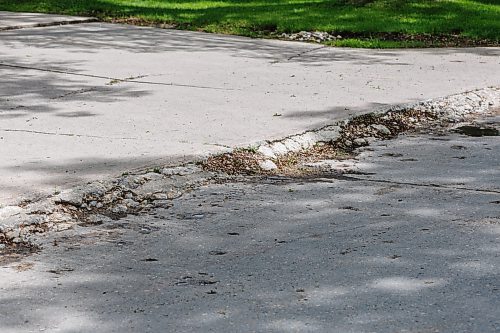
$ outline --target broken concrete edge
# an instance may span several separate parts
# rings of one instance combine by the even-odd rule
[[[216,179],[218,175],[204,171],[193,163],[181,166],[150,169],[139,174],[125,174],[113,179],[93,182],[60,192],[44,199],[19,206],[10,206],[0,209],[0,243],[13,245],[24,243],[29,245],[33,244],[35,235],[50,230],[59,231],[72,228],[77,224],[84,226],[101,224],[124,217],[130,214],[146,212],[154,208],[167,208],[172,205],[171,201],[194,188]]]
[[[392,112],[397,113],[412,110],[432,113],[438,118],[451,123],[455,123],[463,121],[471,114],[483,114],[488,112],[492,108],[496,106],[500,106],[500,88],[496,87],[487,88],[466,92],[436,99],[431,99],[419,102],[397,105],[370,111],[364,114],[382,115]],[[257,146],[253,145],[250,149],[255,150],[271,161],[276,159],[277,157],[309,148],[321,142],[330,142],[339,139],[342,133],[342,129],[352,121],[364,115],[357,115],[349,118],[321,128],[304,132],[300,134],[289,136],[283,139],[266,142]],[[389,130],[381,124],[372,126],[382,132]]]
[[[368,145],[375,140],[390,139],[402,133],[434,127],[452,127],[461,122],[470,121],[483,114],[496,105],[500,104],[498,88],[486,88],[440,98],[382,108],[348,118],[315,130],[311,130],[279,140],[263,142],[246,148],[242,147],[234,149],[229,153],[224,153],[210,156],[202,165],[205,170],[214,171],[222,171],[230,175],[244,174],[249,175],[268,175],[286,173],[299,175],[303,173],[298,163],[306,167],[310,164],[307,160],[313,160],[319,158],[334,159],[343,158],[347,155],[355,154],[355,149]]]
[[[63,20],[50,22],[29,24],[0,27],[0,31],[4,31],[24,29],[33,28],[47,27],[56,26],[68,25],[77,24],[90,23],[99,22],[100,20],[96,18],[88,17],[90,18],[84,17],[83,18]]]
[[[34,234],[51,230],[62,230],[73,227],[77,224],[84,225],[100,224],[132,214],[143,212],[156,208],[167,208],[172,205],[172,200],[181,196],[185,192],[198,186],[222,179],[227,179],[227,175],[222,172],[204,170],[199,160],[173,167],[155,167],[129,173],[125,173],[118,177],[102,181],[96,181],[61,192],[34,202],[27,202],[21,205],[0,208],[0,244],[17,244],[21,243],[32,244]],[[401,113],[412,110],[427,112],[448,123],[460,123],[475,115],[487,114],[490,109],[500,106],[500,88],[491,87],[435,99],[383,108],[352,117],[317,129],[286,137],[280,140],[266,141],[244,147],[238,147],[227,150],[226,154],[245,149],[259,156],[260,161],[259,166],[265,171],[276,169],[275,160],[281,156],[308,149],[322,142],[332,142],[340,139],[346,126],[367,115],[383,116],[392,113]],[[370,124],[373,129],[380,132],[388,132],[388,128],[381,124]],[[214,155],[206,155],[205,160]]]

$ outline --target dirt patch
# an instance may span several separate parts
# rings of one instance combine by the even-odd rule
[[[204,170],[215,172],[219,172],[222,171],[230,175],[240,174],[253,175],[261,173],[262,171],[259,165],[259,161],[265,160],[262,155],[253,151],[245,149],[238,149],[233,152],[209,157],[206,161],[201,163]]]
[[[342,39],[349,39],[353,38],[367,41],[376,39],[383,41],[389,41],[402,42],[415,43],[420,46],[429,47],[458,47],[493,46],[495,47],[500,46],[500,41],[497,41],[485,39],[476,39],[456,34],[409,34],[397,32],[362,33],[344,32],[336,32],[332,35],[338,35],[342,37]]]
[[[128,17],[130,18],[118,18],[104,19],[105,22],[108,22],[118,24],[127,24],[139,26],[155,27],[156,28],[168,29],[183,28],[178,24],[177,24],[169,22],[154,22],[150,21],[140,18]]]

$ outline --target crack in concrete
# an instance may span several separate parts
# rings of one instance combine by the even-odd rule
[[[96,91],[98,89],[95,87],[91,87],[93,88],[85,88],[74,91],[69,92],[62,95],[50,98],[52,100],[62,99],[66,97],[80,94],[84,94],[84,93]]]
[[[94,138],[103,139],[124,140],[142,140],[142,139],[135,137],[109,137],[93,135],[74,134],[70,133],[64,133],[48,132],[32,130],[12,129],[0,129],[0,131],[5,132],[18,132],[35,134],[48,135],[60,136],[77,137]]]
[[[125,82],[131,82],[134,80],[144,78],[150,76],[148,75],[139,75],[135,76],[131,76],[127,78],[123,79],[114,79],[107,83],[106,85],[110,85],[108,86],[114,85]]]
[[[289,57],[285,59],[285,61],[290,61],[296,58],[298,58],[306,54],[311,53],[325,48],[328,46],[321,46],[319,47],[301,52]],[[269,63],[273,64],[277,64],[282,62],[283,60],[276,60]]]
[[[99,90],[98,87],[92,87],[90,88],[84,88],[73,91],[57,96],[50,98],[52,100],[56,100],[65,98],[69,96],[71,96],[88,93],[91,92],[95,92]],[[106,85],[110,86],[119,84],[123,82],[130,82],[130,81],[135,79],[147,77],[149,75],[140,75],[138,76],[133,76],[128,78],[111,80],[110,82],[106,83]]]
[[[289,61],[295,58],[297,58],[309,53],[315,52],[315,51],[323,49],[327,47],[328,46],[322,46],[313,49],[301,52],[296,55],[292,56],[287,59],[287,61]]]
[[[10,68],[30,70],[61,74],[75,76],[94,78],[109,80],[111,82],[128,82],[133,83],[150,85],[169,86],[190,88],[199,89],[222,90],[227,91],[242,90],[240,89],[216,87],[176,83],[170,83],[147,81],[123,79],[106,76],[99,75],[78,73],[65,71],[61,70],[41,68],[33,67],[29,66],[15,65],[0,62],[0,66]]]

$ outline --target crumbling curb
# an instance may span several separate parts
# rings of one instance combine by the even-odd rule
[[[395,113],[401,113],[409,111],[426,112],[431,114],[439,119],[449,123],[455,123],[464,121],[473,114],[477,115],[486,113],[492,108],[500,106],[500,88],[487,88],[463,93],[442,98],[423,101],[415,103],[393,106],[372,111],[371,114],[378,115],[386,114],[390,112]],[[266,157],[273,159],[294,152],[310,148],[320,142],[329,142],[334,141],[340,138],[344,127],[360,116],[356,116],[312,131],[307,131],[301,134],[293,135],[281,140],[269,141],[257,147],[257,151]],[[374,128],[387,133],[387,128],[383,125],[375,123]]]
[[[63,191],[38,202],[27,203],[22,206],[9,206],[0,209],[0,241],[4,247],[9,244],[31,244],[33,235],[51,230],[63,230],[71,228],[76,224],[86,225],[101,224],[111,220],[119,219],[129,214],[135,214],[157,208],[171,206],[171,201],[193,188],[216,178],[216,174],[204,171],[194,164],[188,164],[183,166],[160,168],[149,170],[136,174],[125,174],[114,179],[94,182]]]
[[[175,167],[157,168],[134,174],[125,174],[115,179],[94,182],[55,194],[41,201],[0,208],[0,255],[4,247],[14,244],[31,244],[33,234],[53,230],[62,230],[71,228],[76,224],[88,225],[104,223],[111,220],[161,207],[168,207],[172,205],[171,201],[193,188],[225,177],[221,169],[211,170],[192,163]],[[353,149],[366,145],[373,139],[389,137],[407,129],[438,119],[444,123],[456,123],[466,121],[500,106],[500,88],[486,88],[437,99],[375,110],[368,114],[354,117],[318,129],[287,137],[281,140],[268,141],[245,151],[235,149],[226,154],[253,158],[256,166],[265,173],[277,169],[281,157],[316,147],[320,143],[334,143],[343,149]],[[357,131],[362,135],[353,135],[353,128]],[[404,122],[400,121],[404,113]],[[357,123],[363,123],[361,127]]]

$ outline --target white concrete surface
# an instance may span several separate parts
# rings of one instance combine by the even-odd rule
[[[471,89],[500,85],[500,48],[400,50],[369,50],[329,48],[308,44],[263,40],[190,32],[95,23],[1,31],[0,39],[0,204],[16,203],[22,197],[51,193],[76,183],[103,178],[135,168],[190,159],[231,147],[250,144],[267,139],[279,138],[330,123],[352,114],[370,111],[384,106],[443,96]]]
[[[60,25],[80,23],[95,21],[95,18],[72,16],[32,13],[23,13],[0,11],[0,30],[16,29],[23,28],[54,25]]]

